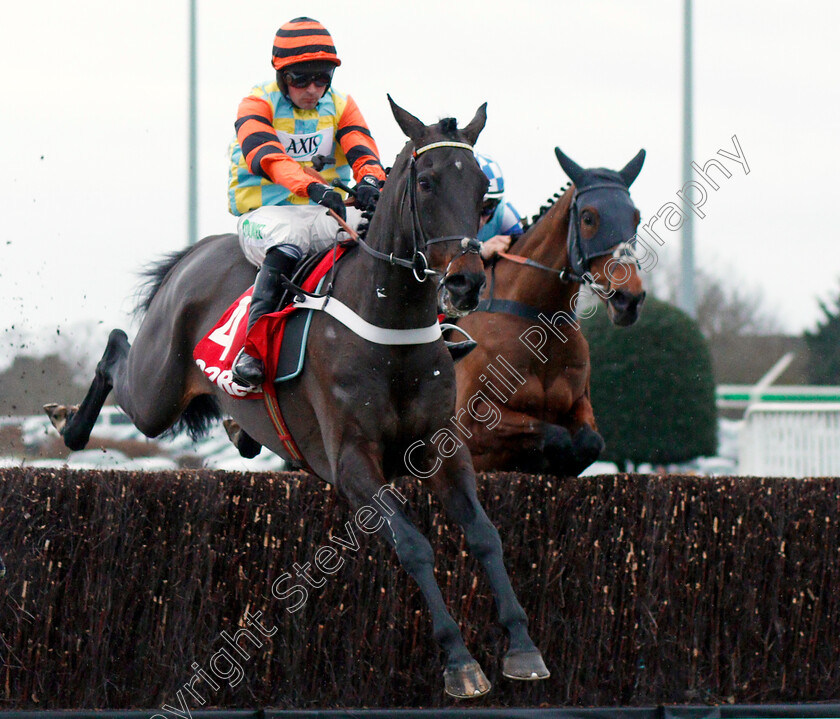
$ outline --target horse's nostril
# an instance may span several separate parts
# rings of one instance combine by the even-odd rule
[[[623,290],[618,290],[611,299],[611,303],[614,309],[618,311],[624,312],[638,308],[644,302],[645,296],[645,292],[635,295]]]
[[[625,292],[618,290],[610,299],[610,303],[614,309],[618,311],[622,311],[626,310],[628,300],[627,296]]]
[[[459,294],[463,293],[467,288],[466,278],[461,274],[448,277],[445,283],[446,288],[452,293]]]
[[[460,273],[448,276],[444,283],[451,295],[463,297],[472,293],[477,295],[480,291],[484,284],[485,278],[482,273]]]

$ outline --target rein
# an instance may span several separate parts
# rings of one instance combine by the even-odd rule
[[[589,286],[596,290],[605,293],[609,293],[609,288],[598,282],[594,278],[589,272],[579,275],[567,266],[558,270],[521,256],[512,255],[502,252],[496,254],[501,258],[522,265],[548,272],[557,276],[560,281],[566,283],[576,283]],[[613,253],[613,257],[621,261],[625,261],[624,256],[630,248],[626,247],[627,243],[621,243]]]
[[[537,262],[526,257],[509,254],[505,252],[498,252],[497,256],[503,259],[522,265],[549,272],[556,275],[561,282],[575,282],[584,283],[587,281],[585,277],[581,277],[575,273],[568,267],[561,268],[559,271],[555,269]]]

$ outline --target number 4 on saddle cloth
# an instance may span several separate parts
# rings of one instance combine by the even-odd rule
[[[238,353],[245,345],[249,307],[253,285],[231,305],[218,322],[195,347],[193,354],[194,360],[210,381],[235,398],[248,399],[264,399],[264,390],[273,393],[273,383],[267,382],[263,388],[245,388],[233,382],[232,366]],[[302,369],[307,334],[313,311],[298,311],[298,307],[289,305],[277,312],[266,314],[256,322],[248,338],[248,352],[263,361],[267,377],[274,377],[276,382],[285,381],[298,375]],[[328,251],[300,286],[305,292],[314,293],[327,273],[348,248],[340,245],[335,253]]]

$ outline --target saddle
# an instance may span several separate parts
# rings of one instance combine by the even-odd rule
[[[352,245],[339,245],[336,250],[331,249],[308,258],[299,266],[282,297],[277,310],[259,318],[249,335],[246,328],[253,285],[233,302],[210,331],[199,341],[193,352],[194,361],[209,379],[230,396],[241,399],[263,399],[263,390],[242,387],[233,382],[232,366],[238,353],[246,344],[246,333],[249,353],[262,359],[266,368],[266,377],[274,377],[274,382],[285,382],[299,375],[303,368],[306,343],[313,311],[296,307],[291,303],[298,293],[312,294],[320,291],[325,284],[327,275],[339,260]]]

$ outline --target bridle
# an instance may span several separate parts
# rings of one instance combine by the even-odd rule
[[[329,209],[329,213],[354,242],[375,258],[403,268],[411,269],[416,280],[421,283],[433,274],[441,277],[437,289],[439,296],[445,289],[444,282],[453,263],[467,253],[480,254],[480,244],[477,239],[454,235],[429,238],[422,225],[417,208],[416,188],[417,182],[416,159],[418,155],[436,148],[451,147],[473,151],[472,145],[460,142],[440,141],[424,146],[413,152],[410,160],[408,185],[403,191],[401,206],[405,205],[407,192],[412,222],[412,239],[413,255],[411,259],[395,257],[393,253],[384,253],[374,249],[333,210]],[[281,281],[296,293],[294,307],[322,311],[332,316],[362,338],[378,344],[393,345],[422,344],[437,341],[443,329],[458,329],[453,326],[441,324],[437,319],[428,327],[401,329],[384,328],[369,323],[350,308],[332,297],[332,279],[329,280],[326,292],[320,294],[304,291],[282,277]],[[444,272],[430,269],[424,252],[430,245],[458,240],[461,244],[461,251],[450,260]],[[338,251],[339,242],[335,242],[333,249],[334,257]]]
[[[579,221],[579,202],[581,195],[598,190],[617,191],[629,196],[629,188],[617,182],[602,182],[575,189],[570,208],[570,219],[567,242],[571,267],[570,274],[574,281],[592,283],[587,277],[588,273],[587,269],[593,259],[610,254],[618,263],[633,264],[639,269],[639,261],[633,246],[633,240],[624,240],[615,245],[605,247],[585,248],[580,232]],[[596,237],[591,239],[590,243],[598,237],[596,233]]]
[[[528,258],[503,252],[497,253],[499,257],[522,265],[549,272],[557,276],[561,282],[576,283],[589,286],[602,292],[608,292],[608,288],[596,281],[587,268],[594,258],[610,254],[619,263],[639,266],[639,258],[635,251],[633,240],[620,242],[612,248],[605,251],[584,252],[582,239],[580,235],[578,197],[592,190],[605,189],[622,191],[629,195],[629,189],[617,183],[599,183],[580,189],[576,187],[571,202],[567,246],[571,266],[565,266],[559,270],[542,264]]]
[[[479,254],[480,244],[477,239],[454,235],[429,238],[422,225],[417,205],[417,177],[416,160],[419,155],[438,148],[450,147],[466,149],[473,153],[473,146],[467,143],[448,141],[439,141],[424,146],[414,151],[410,159],[408,183],[404,189],[401,204],[405,205],[407,193],[412,223],[412,247],[413,251],[411,259],[395,257],[393,253],[386,254],[372,248],[361,238],[357,236],[357,240],[364,250],[378,259],[386,261],[390,264],[410,269],[418,282],[422,283],[430,276],[436,275],[441,277],[438,285],[442,285],[453,263],[467,253]],[[431,245],[458,240],[461,244],[461,251],[452,258],[443,272],[429,268],[429,264],[425,252]]]

